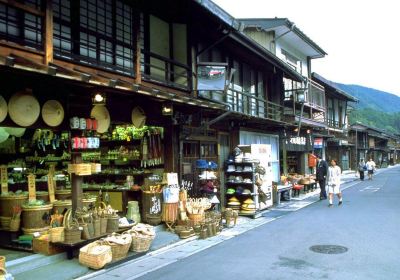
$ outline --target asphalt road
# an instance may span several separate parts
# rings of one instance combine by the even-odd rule
[[[337,200],[332,208],[327,207],[327,201],[317,202],[301,210],[284,215],[272,222],[268,223],[208,249],[149,273],[139,279],[145,280],[166,279],[210,280],[223,279],[292,279],[363,279],[400,279],[400,166],[383,171],[371,180],[358,183],[343,191],[344,201],[343,206],[337,206]],[[311,246],[330,245],[344,247],[330,247],[330,254],[313,252]],[[336,254],[331,254],[343,248],[347,251]],[[266,214],[280,216],[279,211]]]

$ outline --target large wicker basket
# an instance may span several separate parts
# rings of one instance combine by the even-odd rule
[[[79,258],[79,262],[83,265],[84,265],[93,269],[99,269],[103,268],[106,264],[112,261],[112,251],[110,246],[109,245],[105,245],[98,242],[93,242],[85,246],[80,249]]]
[[[132,237],[132,242],[130,247],[130,251],[137,252],[145,252],[149,250],[153,240],[155,236],[145,235],[137,233],[131,233]]]
[[[128,252],[131,245],[132,239],[131,235],[127,234],[119,234],[113,233],[113,234],[109,236],[102,241],[102,244],[105,244],[111,246],[112,254],[112,261],[116,261],[122,259],[126,257]]]
[[[0,196],[0,216],[8,217],[12,217],[13,215],[13,207],[17,206],[21,206],[26,202],[28,201],[28,196],[27,194],[25,195],[8,195]]]

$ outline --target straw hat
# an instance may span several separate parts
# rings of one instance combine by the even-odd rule
[[[54,127],[59,126],[62,122],[64,118],[64,110],[62,105],[59,101],[55,100],[49,100],[47,101],[46,101],[42,108],[42,112],[41,112],[43,120],[48,126]]]
[[[0,127],[0,143],[1,143],[7,140],[9,136],[9,134],[4,128]]]
[[[4,121],[5,117],[6,119],[8,109],[7,108],[7,103],[5,99],[0,94],[0,122]]]
[[[145,113],[141,107],[137,106],[132,110],[132,112],[131,117],[133,125],[137,128],[140,128],[144,126],[146,121],[146,117]]]
[[[110,117],[109,113],[107,109],[104,105],[96,105],[92,108],[91,113],[91,118],[95,118],[96,119],[98,123],[97,132],[99,133],[103,133],[107,131],[110,125]]]
[[[24,127],[30,126],[35,123],[38,118],[40,114],[40,105],[36,98],[32,95],[31,91],[25,90],[26,91],[17,92],[10,98],[8,106],[8,111],[12,120],[17,124]]]
[[[19,137],[23,136],[26,130],[26,128],[9,127],[4,127],[5,131],[9,134],[14,136]]]

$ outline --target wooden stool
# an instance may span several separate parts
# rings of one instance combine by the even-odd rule
[[[163,203],[162,212],[162,221],[164,221],[168,228],[168,230],[173,231],[172,226],[173,228],[173,226],[177,220],[178,216],[178,203]]]

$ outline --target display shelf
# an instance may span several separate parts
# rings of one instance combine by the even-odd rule
[[[235,185],[233,186],[242,185],[247,185],[249,186],[254,185],[254,182],[249,183],[241,182],[226,182],[226,184]]]

